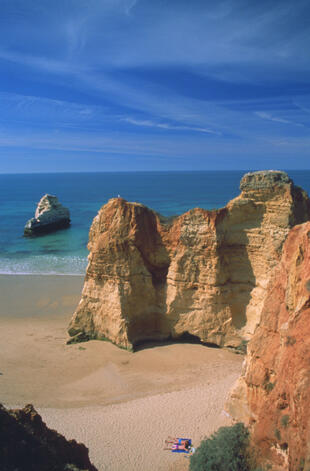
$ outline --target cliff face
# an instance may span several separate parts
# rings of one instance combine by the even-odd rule
[[[80,471],[98,471],[91,463],[88,456],[88,450],[83,444],[79,444],[74,440],[67,441],[64,437],[53,430],[48,429],[31,404],[21,409],[7,410],[0,403],[0,457],[1,471]]]
[[[151,339],[177,338],[187,333],[202,340],[224,346],[238,346],[242,341],[250,338],[259,320],[266,288],[271,270],[279,261],[283,243],[291,227],[310,218],[310,207],[308,197],[301,189],[297,188],[284,172],[269,171],[246,174],[240,182],[241,194],[221,209],[212,211],[196,208],[170,221],[165,220],[151,210],[140,204],[127,202],[119,198],[110,200],[99,212],[92,224],[89,237],[89,261],[81,300],[70,324],[69,334],[81,338],[108,338],[118,345],[129,348],[140,342]]]
[[[70,217],[69,210],[63,206],[59,202],[56,196],[45,194],[39,202],[35,212],[35,217],[28,220],[23,231],[25,236],[35,236],[51,232],[68,227],[70,224]]]
[[[281,262],[274,272],[272,276],[262,312],[261,321],[248,347],[248,353],[243,375],[240,379],[231,399],[229,407],[231,413],[239,420],[246,420],[250,424],[253,442],[262,461],[272,463],[275,470],[306,471],[310,469],[310,416],[309,412],[310,396],[310,223],[305,223],[292,229],[285,243]]]

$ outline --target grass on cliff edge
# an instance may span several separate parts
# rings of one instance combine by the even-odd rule
[[[222,427],[208,439],[202,441],[200,445],[190,459],[190,471],[260,471],[258,468],[254,469],[253,462],[253,457],[250,456],[249,449],[249,432],[243,423],[238,423],[230,427]]]

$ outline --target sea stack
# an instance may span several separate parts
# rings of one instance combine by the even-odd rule
[[[242,178],[240,186],[241,194],[221,209],[211,210],[196,208],[170,221],[162,218],[155,212],[141,204],[128,202],[120,198],[112,199],[100,209],[91,226],[89,237],[89,261],[81,300],[69,326],[69,334],[74,340],[107,339],[120,346],[131,349],[143,342],[150,340],[178,339],[184,336],[206,343],[241,348],[252,336],[259,321],[271,272],[280,261],[283,244],[291,228],[310,219],[310,202],[306,193],[294,184],[284,171],[261,171],[247,174]]]
[[[69,227],[70,223],[70,214],[68,209],[60,204],[56,196],[46,194],[41,199],[38,204],[35,214],[35,217],[27,221],[24,230],[24,236],[36,236],[52,232]]]

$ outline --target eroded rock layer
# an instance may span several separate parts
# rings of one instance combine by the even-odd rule
[[[35,410],[32,405],[28,405],[21,409],[8,410],[0,404],[0,471],[98,471],[91,463],[88,456],[88,450],[85,445],[78,443],[74,440],[67,441],[64,437],[53,430],[47,428],[40,416]]]
[[[235,418],[249,423],[251,428],[253,443],[263,464],[272,464],[272,469],[279,471],[306,471],[310,469],[310,415],[309,411],[310,397],[310,224],[309,222],[292,229],[285,243],[281,262],[274,272],[271,278],[262,312],[261,321],[248,347],[247,359],[243,374],[232,394],[228,408]]]
[[[107,338],[118,345],[128,348],[147,340],[161,340],[189,334],[205,342],[210,342],[222,346],[239,346],[242,341],[249,339],[258,323],[270,272],[279,261],[283,243],[291,227],[310,218],[310,207],[307,195],[290,180],[285,172],[267,171],[246,174],[240,182],[241,194],[221,209],[211,211],[196,208],[170,221],[165,219],[141,204],[128,202],[120,198],[111,199],[99,212],[92,224],[89,237],[89,261],[81,300],[69,326],[69,334],[81,339],[94,338]]]

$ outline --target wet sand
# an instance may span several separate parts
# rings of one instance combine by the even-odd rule
[[[0,276],[0,329],[1,333],[0,352],[0,402],[9,407],[33,403],[47,424],[67,437],[82,441],[89,447],[91,460],[101,470],[115,471],[182,470],[188,468],[188,459],[163,450],[165,438],[170,435],[191,437],[195,444],[222,425],[229,424],[229,419],[223,411],[223,406],[230,388],[239,375],[243,358],[229,351],[205,347],[197,344],[173,344],[146,348],[135,353],[122,350],[107,342],[94,341],[73,345],[66,345],[66,329],[70,318],[80,298],[83,278],[70,276]]]

